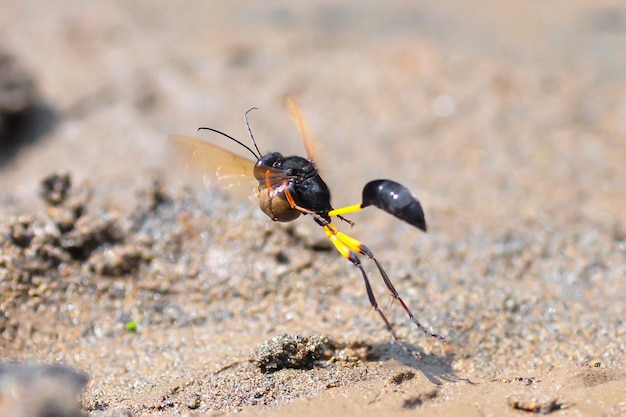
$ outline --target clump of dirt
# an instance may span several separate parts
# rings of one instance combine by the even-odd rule
[[[45,204],[43,210],[10,218],[7,225],[1,225],[0,248],[0,281],[7,296],[0,303],[0,310],[5,311],[13,306],[26,304],[34,306],[46,299],[46,293],[64,291],[73,285],[80,286],[80,276],[92,273],[113,277],[136,272],[143,265],[149,264],[152,258],[151,241],[138,237],[132,230],[138,228],[147,208],[141,205],[128,218],[114,210],[105,210],[90,214],[88,207],[92,194],[91,186],[86,183],[74,188],[69,174],[53,174],[42,179],[40,194]]]
[[[427,391],[423,392],[411,397],[404,400],[403,404],[403,408],[408,409],[414,409],[421,406],[430,401],[434,400],[439,395],[439,391],[436,387]]]
[[[329,358],[329,353],[331,346],[328,337],[304,337],[297,335],[292,335],[284,334],[264,342],[255,349],[253,356],[254,363],[260,368],[262,372],[274,372],[283,369],[291,368],[296,369],[311,369],[315,363],[324,357]]]
[[[67,298],[77,294],[109,293],[113,281],[105,279],[135,275],[151,265],[156,250],[165,253],[164,247],[177,240],[171,233],[166,240],[156,226],[145,227],[158,217],[157,212],[160,206],[171,200],[166,195],[159,181],[155,181],[149,188],[138,193],[138,200],[135,209],[125,214],[115,209],[99,209],[92,212],[89,207],[93,192],[91,185],[86,183],[75,186],[69,174],[62,173],[50,175],[42,179],[39,194],[44,204],[42,209],[9,218],[6,224],[0,224],[0,284],[4,296],[0,302],[0,334],[12,326],[8,324],[10,312],[16,308],[31,308],[34,312],[39,305],[47,303],[59,304],[59,296]],[[104,281],[93,277],[105,277]]]
[[[60,119],[60,114],[54,106],[46,101],[41,95],[37,86],[37,71],[30,71],[20,60],[18,55],[0,46],[0,167],[10,165],[19,150],[26,145],[31,145],[39,140],[56,126]]]
[[[508,403],[513,409],[540,414],[548,414],[568,407],[556,397],[552,395],[543,396],[527,395],[513,395],[508,398]]]
[[[7,133],[9,129],[9,125],[20,116],[32,111],[36,103],[36,93],[35,82],[30,74],[18,61],[15,56],[5,50],[0,49],[0,146],[5,142]]]
[[[289,402],[293,396],[315,397],[326,390],[342,386],[359,381],[380,378],[376,370],[370,368],[365,362],[354,358],[345,359],[343,351],[349,348],[327,337],[284,334],[262,342],[256,346],[249,360],[235,362],[213,373],[177,381],[155,402],[144,404],[141,408],[161,411],[165,410],[188,409],[203,412],[219,410],[241,411],[245,406],[279,404]]]

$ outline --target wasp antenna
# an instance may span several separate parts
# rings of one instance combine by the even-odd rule
[[[254,146],[257,151],[259,156],[257,159],[261,159],[261,153],[257,145],[252,133],[247,116],[250,111],[254,110],[258,110],[258,108],[256,107],[250,107],[244,114],[244,118],[247,129],[249,133],[250,138]]]
[[[251,148],[244,144],[240,141],[227,134],[216,129],[215,129],[208,127],[200,127],[197,131],[204,130],[208,130],[219,134],[235,142],[246,149],[253,155],[256,160],[259,160],[261,156],[259,152],[258,156]],[[257,150],[258,152],[258,147]]]

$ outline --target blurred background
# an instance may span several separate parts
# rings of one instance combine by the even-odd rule
[[[175,164],[169,134],[195,135],[246,155],[222,136],[196,128],[206,125],[248,142],[243,112],[255,105],[249,121],[261,151],[304,155],[303,146],[283,100],[289,94],[299,103],[315,143],[316,160],[338,207],[359,202],[363,183],[376,178],[389,178],[407,185],[423,203],[429,228],[428,236],[372,208],[349,216],[357,225],[352,232],[375,252],[424,326],[448,337],[448,346],[421,337],[398,307],[390,318],[404,337],[427,354],[406,380],[447,384],[435,402],[459,404],[471,416],[504,405],[522,376],[542,392],[546,386],[576,414],[593,399],[597,415],[623,400],[623,384],[607,390],[608,367],[623,369],[626,268],[626,76],[626,2],[563,0],[490,2],[481,0],[393,1],[112,0],[108,2],[1,0],[0,11],[0,310],[0,356],[65,364],[86,370],[92,382],[83,402],[90,413],[121,405],[152,414],[170,409],[172,392],[198,401],[177,400],[183,413],[203,402],[201,411],[234,409],[259,402],[275,405],[302,395],[316,396],[322,390],[360,380],[350,403],[368,407],[378,401],[393,401],[402,414],[426,397],[405,397],[394,369],[407,364],[369,307],[357,270],[339,257],[309,218],[286,227],[271,224],[253,203],[224,200],[219,193],[198,194],[199,207],[180,191],[183,169]],[[351,366],[331,365],[300,374],[306,381],[279,372],[269,377],[229,364],[247,357],[262,340],[281,334],[324,334],[390,355]],[[68,171],[74,183],[90,182],[93,201],[80,189],[66,207],[48,207],[38,196],[42,177]],[[381,305],[389,305],[374,265],[367,263]],[[536,370],[570,365],[564,378],[543,377]],[[268,382],[288,393],[284,400],[257,390]],[[597,376],[588,380],[579,364],[598,362]],[[503,374],[514,379],[498,379],[505,393],[494,393],[493,382]],[[63,189],[65,176],[49,177]],[[159,177],[168,190],[150,186]],[[311,415],[319,414],[319,403],[311,402]],[[381,392],[371,388],[371,381],[385,385]]]
[[[319,164],[334,193],[335,206],[355,203],[366,180],[385,176],[404,182],[421,197],[434,224],[494,228],[538,218],[610,221],[623,213],[626,176],[622,167],[626,149],[626,97],[624,75],[626,56],[626,6],[620,1],[483,2],[455,0],[433,2],[323,1],[148,1],[92,3],[62,0],[56,2],[5,0],[0,7],[0,35],[3,58],[3,115],[0,142],[0,200],[4,212],[13,212],[34,201],[40,177],[55,171],[70,171],[77,183],[86,179],[96,185],[95,199],[125,206],[138,186],[173,170],[166,136],[171,133],[197,135],[223,144],[224,138],[195,131],[200,125],[216,128],[247,141],[242,113],[252,105],[260,108],[249,116],[261,151],[280,150],[287,154],[303,154],[301,143],[283,102],[286,93],[298,100],[315,140]]]

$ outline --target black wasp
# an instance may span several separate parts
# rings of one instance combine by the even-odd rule
[[[235,176],[253,176],[258,182],[257,193],[261,210],[273,221],[290,222],[302,215],[310,215],[322,228],[337,250],[361,272],[371,306],[378,312],[394,341],[406,351],[417,357],[419,355],[402,344],[390,322],[380,308],[373,292],[368,276],[357,255],[363,255],[375,263],[392,298],[399,302],[413,323],[426,334],[444,341],[442,336],[427,331],[415,317],[398,293],[387,274],[373,254],[363,243],[339,231],[331,219],[337,217],[353,225],[351,221],[341,216],[373,205],[425,232],[427,228],[423,210],[419,201],[405,186],[390,180],[373,180],[363,187],[361,203],[336,209],[332,207],[330,191],[316,168],[306,127],[298,107],[292,99],[287,98],[287,105],[296,122],[306,150],[307,158],[296,156],[284,156],[277,151],[263,155],[259,150],[249,125],[247,115],[254,107],[245,112],[244,118],[254,149],[227,134],[212,128],[199,128],[215,132],[237,143],[251,153],[256,161],[236,155],[222,148],[195,138],[176,135],[172,137],[189,155],[193,164],[203,168],[215,168],[218,179]]]

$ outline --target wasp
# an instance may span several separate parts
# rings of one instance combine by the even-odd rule
[[[302,215],[309,215],[320,226],[339,253],[357,268],[362,276],[371,307],[379,314],[392,338],[404,351],[418,358],[419,354],[402,343],[391,323],[380,307],[374,294],[368,275],[359,258],[359,254],[374,262],[392,299],[400,304],[412,322],[427,335],[445,341],[444,337],[429,331],[420,323],[399,294],[385,270],[369,248],[360,241],[341,232],[331,220],[335,217],[355,226],[353,222],[342,216],[356,212],[370,206],[376,207],[402,220],[424,232],[427,228],[424,212],[419,201],[409,189],[400,183],[386,179],[372,180],[364,186],[360,203],[335,209],[331,203],[331,194],[327,185],[320,175],[312,154],[311,142],[304,120],[296,103],[288,96],[287,106],[296,122],[307,156],[285,156],[278,152],[261,153],[254,138],[248,120],[248,113],[257,108],[253,107],[244,112],[244,121],[252,143],[252,148],[231,136],[216,129],[204,127],[198,129],[212,131],[238,144],[253,156],[253,160],[235,154],[216,145],[189,136],[173,135],[172,139],[189,154],[192,164],[204,168],[213,168],[218,179],[233,177],[254,177],[260,209],[273,221],[292,222]]]

